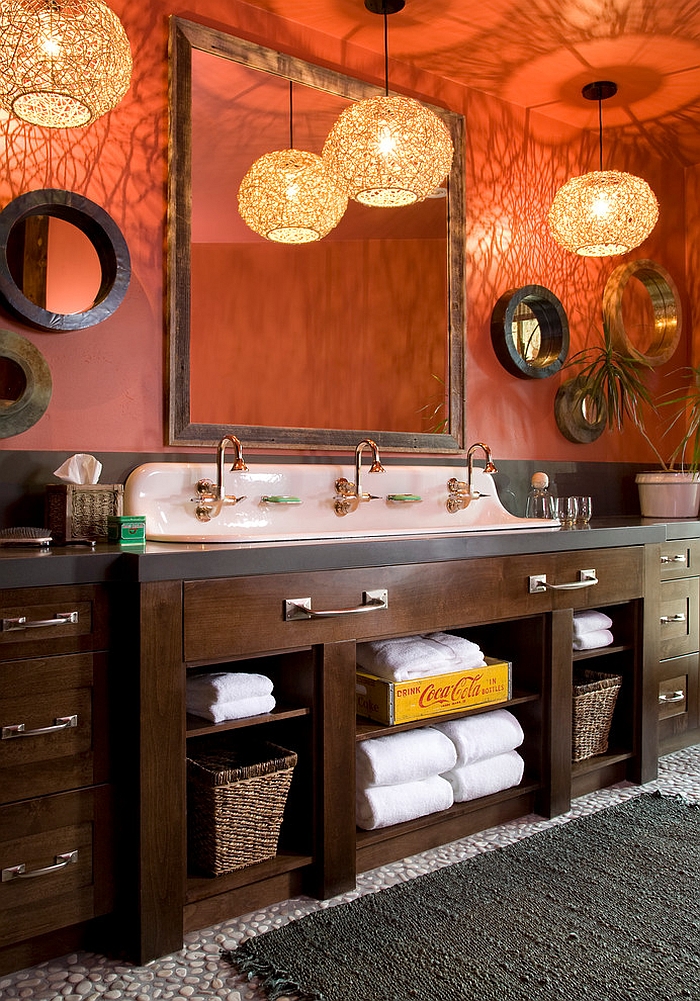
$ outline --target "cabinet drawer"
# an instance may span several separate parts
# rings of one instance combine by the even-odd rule
[[[698,652],[661,662],[659,666],[659,740],[673,742],[684,734],[695,730],[698,726],[698,717],[699,701],[698,697],[699,665],[700,658]]]
[[[700,590],[698,578],[692,577],[666,581],[661,584],[660,611],[660,655],[662,659],[678,656],[698,650],[700,607]]]
[[[0,807],[0,946],[69,926],[108,912],[112,908],[113,887],[110,838],[111,814],[108,788],[98,788]],[[31,877],[12,874],[21,865],[26,873],[35,873]],[[61,855],[71,859],[63,865]]]
[[[80,586],[0,590],[0,656],[3,660],[52,653],[65,653],[104,648],[106,641],[106,605],[104,592],[98,586]]]
[[[680,540],[662,543],[660,547],[660,580],[691,576],[700,573],[700,540]]]
[[[184,660],[192,664],[251,654],[354,639],[359,640],[462,627],[569,607],[591,607],[642,596],[642,547],[568,553],[451,561],[442,563],[315,572],[184,582]],[[576,590],[544,588],[541,592],[530,593],[529,575],[546,574],[548,584],[577,583],[580,570],[595,569],[599,583]],[[309,599],[312,610],[336,613],[327,616],[285,620],[286,602]],[[386,590],[388,607],[357,612],[348,611],[362,605],[364,593]]]
[[[0,663],[0,802],[4,803],[93,784],[106,780],[107,733],[106,718],[106,672],[104,655],[85,653]]]

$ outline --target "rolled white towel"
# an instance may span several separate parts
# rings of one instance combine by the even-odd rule
[[[455,767],[459,768],[470,763],[504,753],[515,749],[523,743],[524,734],[518,719],[507,709],[499,709],[482,714],[469,716],[456,720],[433,724],[433,728],[442,732],[453,742],[457,755]]]
[[[397,682],[459,671],[485,665],[483,654],[477,644],[464,638],[445,633],[434,633],[424,635],[412,636],[357,644],[356,656],[358,665],[369,673],[390,681]]]
[[[203,706],[187,702],[187,711],[192,714],[209,720],[215,723],[223,722],[227,720],[247,718],[271,712],[277,702],[273,695],[263,695],[246,699],[239,699],[229,702],[218,702],[210,706]]]
[[[489,795],[518,785],[522,779],[524,771],[524,760],[517,751],[513,750],[503,754],[471,763],[445,773],[442,777],[448,781],[452,788],[455,802],[463,802]]]
[[[454,767],[457,757],[455,746],[447,736],[435,729],[425,727],[409,731],[396,733],[359,742],[356,748],[356,780],[358,789],[364,789],[370,786],[386,786],[415,781],[437,775]]]
[[[370,830],[389,826],[447,809],[453,804],[453,793],[450,783],[439,776],[433,776],[420,781],[404,783],[388,786],[373,786],[356,793],[356,823],[361,829]]]
[[[229,703],[241,699],[247,699],[270,695],[273,690],[273,682],[267,677],[260,674],[237,672],[214,672],[187,677],[187,702],[203,708],[211,707],[217,703]]]
[[[614,621],[605,613],[599,610],[592,609],[574,612],[573,625],[573,634],[575,638],[580,637],[586,633],[603,629],[610,629]]]
[[[573,646],[573,650],[584,650],[595,649],[613,644],[613,633],[608,629],[601,629],[585,633],[579,637],[574,637]]]

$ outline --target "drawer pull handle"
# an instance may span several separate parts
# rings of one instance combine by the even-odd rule
[[[673,615],[667,616],[661,616],[659,620],[661,624],[678,623],[682,623],[686,621],[686,616],[682,613],[678,613]]]
[[[686,554],[679,554],[672,556],[661,556],[660,559],[661,564],[682,563],[686,563],[687,559]]]
[[[77,715],[72,715],[68,716],[55,718],[54,724],[49,726],[30,730],[25,730],[25,723],[3,726],[1,732],[0,739],[4,740],[22,737],[30,737],[40,735],[49,734],[68,729],[77,727],[78,723],[78,719]]]
[[[599,583],[595,569],[578,570],[578,581],[559,584],[552,584],[547,582],[546,578],[546,574],[534,575],[529,577],[529,593],[544,593],[547,589],[558,590],[576,590],[594,586]]]
[[[79,623],[79,615],[78,611],[56,613],[53,619],[39,620],[27,620],[26,616],[2,619],[1,624],[0,631],[6,632],[13,631],[19,631],[27,629],[50,627],[60,625]]]
[[[50,874],[59,871],[72,864],[76,864],[78,860],[78,849],[68,852],[56,855],[54,864],[41,868],[27,871],[24,863],[3,869],[1,876],[1,882],[7,882],[16,879],[25,879]]]
[[[680,702],[685,700],[685,693],[681,690],[663,693],[659,694],[659,703],[664,704]]]
[[[342,609],[312,610],[311,605],[311,598],[286,599],[284,605],[284,617],[286,621],[314,618],[323,618],[336,617],[384,609],[388,608],[388,591],[384,589],[363,592],[363,603],[358,606]]]

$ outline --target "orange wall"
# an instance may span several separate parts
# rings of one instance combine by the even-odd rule
[[[85,451],[157,451],[163,448],[164,286],[165,207],[167,172],[167,16],[171,13],[202,20],[251,39],[376,82],[384,67],[361,50],[231,0],[195,0],[184,9],[155,0],[143,5],[112,0],[132,42],[135,75],[128,95],[116,110],[87,129],[56,132],[34,128],[6,118],[0,119],[7,168],[0,181],[0,203],[35,188],[56,187],[79,191],[105,208],[121,227],[130,248],[133,272],[128,294],[116,314],[102,324],[83,331],[55,334],[33,331],[3,316],[0,322],[31,339],[45,355],[54,377],[53,397],[47,412],[33,428],[14,438],[0,440],[0,448]],[[493,305],[506,289],[532,283],[545,284],[561,299],[570,319],[573,352],[584,343],[599,322],[599,306],[606,277],[621,260],[586,261],[560,250],[546,233],[546,212],[557,188],[570,174],[596,168],[596,144],[551,121],[526,114],[521,109],[398,66],[391,74],[395,86],[467,114],[467,221],[468,329],[467,409],[470,440],[487,440],[500,458],[648,461],[648,446],[631,431],[620,437],[606,434],[590,446],[572,445],[557,432],[552,405],[562,375],[544,380],[517,380],[498,364],[490,342],[489,323]],[[644,150],[606,147],[610,166],[642,172],[659,196],[662,217],[654,235],[631,257],[650,257],[668,268],[683,293],[688,332],[691,327],[685,281],[686,265],[684,171]],[[689,339],[666,369],[671,370],[689,359]],[[698,177],[691,172],[689,207],[697,206]]]

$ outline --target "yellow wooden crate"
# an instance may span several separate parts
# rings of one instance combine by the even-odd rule
[[[504,702],[511,698],[512,684],[512,667],[511,662],[485,657],[486,666],[470,670],[394,683],[360,671],[356,674],[356,692],[357,714],[387,725],[391,725],[459,712],[463,709]]]

